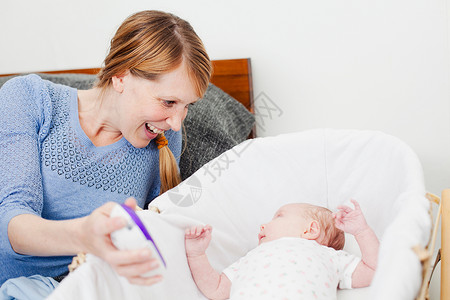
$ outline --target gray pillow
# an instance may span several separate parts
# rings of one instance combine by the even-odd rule
[[[44,74],[40,73],[36,75],[38,75],[43,79],[51,81],[55,83],[70,86],[82,90],[88,89],[92,87],[96,79],[96,75],[78,74]],[[0,77],[0,87],[8,80],[16,76],[7,76],[5,77]],[[25,73],[20,75],[26,75]]]
[[[185,130],[185,135],[183,139],[186,144],[186,148],[182,154],[180,161],[180,170],[182,179],[185,179],[209,161],[238,144],[247,139],[252,129],[255,122],[255,117],[240,103],[215,85],[210,84],[202,100],[191,106],[184,122]]]
[[[202,100],[191,106],[184,122],[183,149],[179,164],[182,179],[184,180],[209,161],[238,144],[247,139],[254,125],[255,117],[243,105],[216,86],[210,84]],[[37,74],[43,78],[59,84],[63,84],[69,86],[79,89],[87,89],[91,88],[96,79],[96,75],[76,74]],[[0,87],[8,80],[15,76],[9,76],[7,77],[0,77]]]

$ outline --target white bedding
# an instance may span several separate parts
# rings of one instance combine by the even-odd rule
[[[160,196],[151,203],[163,212],[159,215],[148,210],[138,213],[155,239],[168,265],[167,273],[164,281],[156,286],[148,287],[133,286],[119,276],[104,262],[93,256],[88,256],[88,261],[63,281],[49,299],[204,299],[191,278],[184,252],[184,228],[197,223],[207,223],[213,226],[213,239],[207,252],[214,267],[221,270],[255,247],[260,224],[267,222],[281,205],[292,202],[307,202],[328,207],[332,210],[352,198],[358,200],[369,224],[374,229],[381,241],[378,269],[371,287],[362,289],[338,291],[338,299],[414,299],[421,282],[421,264],[410,247],[427,244],[431,227],[421,165],[413,151],[397,138],[379,132],[367,131],[319,129],[247,141],[226,152],[203,167],[176,188]],[[359,250],[354,240],[350,236],[347,240],[345,250],[357,254]]]

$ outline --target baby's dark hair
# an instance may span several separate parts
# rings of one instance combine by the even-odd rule
[[[324,207],[308,204],[308,209],[305,210],[305,214],[313,219],[318,221],[321,229],[321,233],[318,242],[323,245],[329,247],[333,248],[336,250],[342,250],[344,246],[345,242],[345,236],[343,231],[337,228],[336,228],[334,219],[330,210]]]

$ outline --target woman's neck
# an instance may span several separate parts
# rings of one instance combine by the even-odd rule
[[[109,90],[104,91],[98,88],[94,88],[89,90],[78,90],[78,116],[81,127],[92,143],[96,146],[105,146],[116,142],[122,138],[122,134],[116,124],[119,119],[116,114],[116,110],[111,105],[114,101],[113,96]]]

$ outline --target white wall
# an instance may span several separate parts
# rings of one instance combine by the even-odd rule
[[[74,68],[95,67],[100,65],[107,51],[109,40],[120,22],[131,13],[143,9],[160,9],[172,12],[190,21],[201,37],[213,59],[248,57],[252,59],[256,104],[261,106],[268,96],[282,111],[274,111],[273,116],[263,116],[266,111],[260,110],[258,135],[265,136],[320,127],[368,129],[381,130],[401,138],[417,152],[423,164],[428,189],[438,195],[443,188],[450,186],[450,120],[448,44],[446,0],[438,0],[278,1],[143,1],[61,1],[55,0],[27,1],[3,0],[0,19],[3,30],[0,39],[0,73]]]

